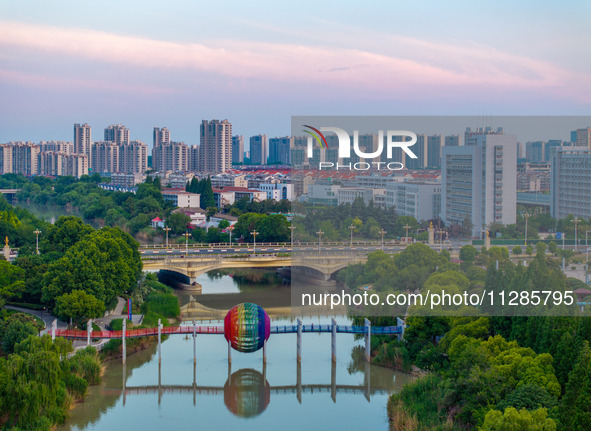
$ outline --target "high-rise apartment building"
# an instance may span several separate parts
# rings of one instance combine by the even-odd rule
[[[242,135],[232,136],[232,163],[244,163],[244,136]]]
[[[582,146],[575,146],[571,147],[562,147],[553,149],[553,153],[551,163],[551,216],[557,218],[564,218],[570,215],[577,217],[587,218],[591,217],[591,150]]]
[[[199,170],[199,146],[195,145],[193,145],[189,147],[188,154],[188,171],[191,172],[198,172]]]
[[[158,145],[170,143],[170,131],[165,127],[162,128],[154,127],[153,134],[153,146],[155,147]]]
[[[10,173],[12,173],[13,157],[13,149],[11,145],[0,145],[0,175]]]
[[[494,132],[491,128],[472,130],[468,128],[465,135],[465,146],[444,147],[442,159],[442,218],[447,225],[456,224],[463,224],[467,221],[471,222],[473,235],[478,236],[482,230],[491,223],[512,224],[516,222],[516,187],[517,143],[515,135],[505,135],[501,127]]]
[[[50,151],[68,154],[75,154],[73,142],[57,141],[41,141],[40,144],[41,152],[46,152]],[[89,154],[87,153],[78,153],[81,154]]]
[[[444,145],[444,137],[441,135],[433,135],[427,137],[427,148],[426,163],[426,167],[435,168],[440,168],[441,164],[441,150]]]
[[[128,174],[144,173],[147,169],[148,148],[146,144],[140,141],[135,140],[125,144],[118,145],[119,151],[119,168],[117,172]]]
[[[460,146],[460,136],[458,135],[446,135],[444,141],[444,146]]]
[[[582,146],[587,147],[587,149],[591,150],[591,126],[586,128],[582,128],[572,132],[571,135],[577,139],[572,142],[577,146]]]
[[[38,159],[40,151],[40,146],[36,144],[28,142],[19,142],[15,143],[11,143],[13,151],[12,154],[12,173],[20,173],[26,176],[35,175],[39,174],[38,163]]]
[[[423,134],[417,134],[417,142],[412,148],[413,153],[418,157],[416,158],[412,158],[408,155],[405,156],[406,161],[404,165],[408,169],[422,169],[426,167],[427,159],[427,136]]]
[[[39,175],[56,176],[74,176],[79,178],[83,175],[88,175],[88,155],[84,154],[70,154],[51,151],[39,153]]]
[[[203,120],[200,126],[200,141],[198,163],[199,171],[211,173],[220,173],[231,169],[232,155],[232,124],[227,120],[220,121],[218,120],[210,120],[212,121]]]
[[[286,165],[290,163],[290,151],[291,143],[292,139],[288,136],[284,137],[280,137],[272,138],[269,141],[269,155],[268,164],[281,164]]]
[[[266,165],[268,156],[267,149],[267,135],[262,135],[261,134],[254,136],[250,137],[250,163],[253,165]]]
[[[93,173],[110,173],[119,172],[119,145],[113,142],[107,141],[103,142],[94,142],[92,148],[92,157],[91,164]]]
[[[104,141],[117,143],[118,144],[125,144],[129,143],[129,130],[123,125],[118,124],[116,125],[111,125],[104,129]]]
[[[75,123],[74,126],[73,152],[79,154],[86,154],[90,159],[91,157],[92,144],[91,137],[91,128],[87,123],[83,124]]]
[[[157,171],[162,171],[185,172],[189,170],[189,147],[183,142],[173,142],[164,143],[154,146],[152,153],[152,167]]]

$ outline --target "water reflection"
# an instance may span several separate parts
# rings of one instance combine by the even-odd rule
[[[271,396],[270,386],[263,374],[256,370],[250,368],[246,369],[241,369],[230,375],[223,388],[224,394],[224,402],[228,410],[235,415],[244,418],[249,418],[257,416],[263,412],[269,404]]]

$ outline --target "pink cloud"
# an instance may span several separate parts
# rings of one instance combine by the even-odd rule
[[[455,91],[468,94],[472,89],[481,92],[483,88],[491,92],[533,91],[585,102],[591,101],[591,80],[588,75],[568,70],[547,62],[497,51],[484,46],[439,44],[401,36],[390,35],[386,38],[393,47],[388,54],[360,49],[325,46],[315,46],[231,40],[215,41],[207,44],[171,42],[91,30],[38,26],[14,22],[0,21],[0,51],[10,51],[15,55],[32,56],[35,52],[54,54],[118,65],[183,72],[199,71],[242,80],[258,80],[289,84],[317,84],[342,91],[366,91],[376,95],[421,94]],[[5,72],[2,76],[9,79]]]

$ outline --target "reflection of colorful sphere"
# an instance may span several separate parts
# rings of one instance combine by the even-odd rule
[[[224,333],[226,340],[230,341],[232,349],[242,352],[254,352],[263,347],[265,341],[268,340],[270,333],[270,320],[267,314],[262,307],[252,303],[243,303],[235,306],[226,314],[224,321]]]
[[[261,373],[253,369],[241,369],[232,374],[224,386],[224,402],[229,411],[238,417],[249,418],[254,417],[262,413],[266,408],[270,401],[270,386]]]

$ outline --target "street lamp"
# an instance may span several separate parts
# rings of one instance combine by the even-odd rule
[[[188,239],[190,235],[190,233],[188,233],[188,231],[183,234],[183,236],[187,237],[186,238],[186,255],[188,255]]]
[[[588,238],[588,233],[591,232],[591,230],[589,230],[585,232],[586,242],[586,268],[588,271],[589,267],[589,255]]]
[[[351,224],[349,227],[349,228],[351,231],[350,244],[350,248],[353,248],[353,232],[356,227],[355,225]]]
[[[315,233],[318,234],[319,238],[318,247],[318,252],[320,255],[321,249],[321,239],[324,232],[320,230]]]
[[[384,236],[387,232],[382,228],[380,231],[381,237],[381,246],[382,252],[384,249]]]
[[[227,229],[229,232],[229,244],[231,247],[231,240],[232,232],[234,228],[233,226],[229,226]]]
[[[38,255],[40,254],[39,249],[39,234],[42,233],[40,230],[36,229],[33,233],[37,234],[36,235],[36,251]]]
[[[290,229],[291,233],[291,247],[293,247],[294,239],[294,231],[296,228],[296,226],[292,225],[291,224],[288,228]]]
[[[446,232],[442,229],[440,229],[438,233],[440,234],[440,248],[439,246],[440,251],[442,250],[443,242],[443,233]]]
[[[252,235],[254,240],[253,247],[253,254],[256,254],[256,236],[260,233],[255,230],[251,232],[251,236]]]
[[[528,213],[524,213],[523,216],[525,219],[525,246],[527,246],[527,236],[528,224],[528,220],[531,215]]]
[[[163,228],[164,232],[165,230],[166,236],[166,248],[168,249],[169,247],[168,232],[172,229],[167,226],[168,227]]]
[[[406,229],[406,232],[405,241],[408,245],[408,232],[411,227],[411,226],[408,225],[408,224],[402,227]]]
[[[578,249],[577,246],[577,226],[580,221],[581,220],[577,217],[575,217],[573,221],[575,225],[575,251],[579,250]]]

